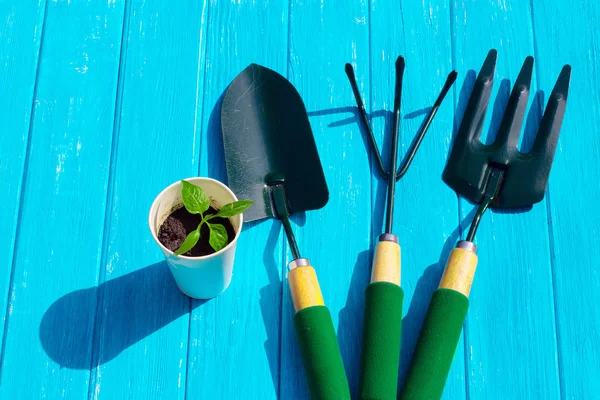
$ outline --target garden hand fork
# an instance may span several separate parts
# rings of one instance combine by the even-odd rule
[[[518,141],[527,105],[533,68],[533,57],[527,57],[515,82],[494,143],[485,145],[479,141],[492,88],[497,55],[496,50],[490,50],[477,78],[443,175],[444,182],[461,195],[479,205],[465,240],[460,241],[450,255],[438,288],[433,295],[428,309],[400,398],[405,399],[437,399],[441,398],[460,335],[469,304],[468,299],[477,264],[477,248],[473,241],[480,219],[487,208],[515,208],[529,206],[543,200],[566,106],[571,70],[569,64],[563,67],[550,96],[531,151],[523,154],[517,148]]]

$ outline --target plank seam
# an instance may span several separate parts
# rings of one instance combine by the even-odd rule
[[[94,323],[92,333],[92,349],[90,361],[89,375],[88,398],[94,398],[93,393],[96,389],[98,373],[94,376],[92,372],[99,356],[98,351],[99,338],[96,331],[101,327],[101,314],[99,313],[100,305],[104,300],[104,296],[100,289],[101,284],[106,280],[104,264],[105,265],[107,256],[111,222],[111,213],[109,212],[112,208],[113,203],[114,183],[117,158],[118,142],[121,118],[120,119],[123,93],[124,77],[126,69],[126,63],[127,45],[126,34],[129,29],[129,13],[132,3],[128,0],[124,0],[123,23],[121,37],[121,45],[119,57],[119,65],[117,73],[117,84],[115,96],[115,105],[114,109],[109,172],[107,182],[103,232],[100,261],[98,272],[96,302],[95,301]]]
[[[277,352],[278,356],[277,362],[278,364],[277,368],[278,374],[276,394],[278,399],[281,399],[282,375],[282,347],[284,306],[284,286],[286,267],[286,239],[284,239],[284,233],[280,231],[278,242],[280,250],[281,264],[281,278],[279,290],[280,303],[278,319],[279,319],[278,346]],[[291,18],[292,0],[288,0],[288,4],[287,39],[287,55],[286,76],[289,81],[291,77],[291,25],[292,23]]]
[[[463,325],[463,364],[465,387],[465,398],[470,399],[469,383],[468,376],[469,378],[468,370],[469,366],[468,361],[468,333],[467,316]],[[451,58],[451,65],[453,70],[457,70],[456,53],[456,44],[454,30],[455,32],[454,17],[454,2],[450,1],[449,6],[450,30]],[[457,201],[458,233],[459,237],[463,238],[462,220],[463,216],[460,204],[460,197],[456,192],[455,194]],[[453,90],[453,122],[455,119],[455,112],[457,105],[457,85],[453,85],[452,92]],[[455,131],[458,127],[454,125],[454,129]]]
[[[469,344],[468,323],[467,325],[468,314],[463,324],[463,364],[465,391],[465,399],[470,399],[469,376],[469,366],[468,359],[469,349],[468,342]],[[456,54],[456,50],[454,6],[454,2],[450,0],[449,5],[450,31],[451,57],[451,64],[452,70],[457,70]],[[457,203],[458,233],[458,237],[462,239],[464,232],[463,233],[462,223],[463,217],[461,207],[461,200],[459,194],[455,193]],[[452,89],[453,95],[453,121],[455,121],[456,115],[456,111],[458,100],[457,88],[458,84],[454,84]],[[454,127],[453,131],[457,131],[458,127],[453,123]]]
[[[552,219],[550,192],[550,183],[548,183],[546,194],[546,213],[548,228],[548,239],[550,255],[550,263],[552,290],[552,297],[554,316],[554,322],[556,342],[556,358],[558,377],[560,399],[564,399],[566,395],[563,382],[564,377],[563,372],[563,364],[560,350],[561,345],[560,331],[558,327],[558,318],[556,276],[555,247],[555,240]],[[533,46],[534,50],[534,59],[538,59],[539,54],[535,28],[534,7],[533,0],[529,0]],[[539,68],[535,68],[536,84],[538,90],[540,90],[540,85],[541,81],[540,77]],[[540,116],[543,116],[544,105],[539,101],[539,108]]]
[[[374,107],[373,92],[373,75],[372,38],[372,27],[371,6],[376,0],[370,0],[367,16],[369,22],[368,39],[368,57],[369,69],[368,73],[369,85],[369,99],[368,103],[369,107],[368,111],[370,116],[369,121],[372,125],[372,115]],[[371,168],[371,172],[369,175],[370,188],[369,205],[369,209],[373,213],[374,204],[373,197],[376,196],[376,190],[373,185],[377,184],[377,179],[374,179],[374,174],[377,173],[377,167],[372,167],[375,162],[373,152],[367,148],[368,157]],[[369,226],[369,243],[370,259],[374,258],[374,250],[376,242],[375,237],[378,233],[374,231],[375,228],[373,215],[371,212]],[[403,24],[403,18],[401,15],[402,22]]]
[[[44,10],[42,18],[42,26],[40,34],[40,42],[37,53],[37,59],[36,68],[30,113],[25,153],[21,183],[18,196],[19,198],[17,213],[17,220],[15,226],[14,242],[12,251],[11,268],[6,301],[6,307],[4,311],[5,320],[1,346],[0,351],[0,388],[2,381],[2,375],[10,315],[9,311],[12,304],[12,298],[18,241],[25,197],[25,192],[31,148],[31,140],[33,129],[33,124],[35,113],[35,103],[37,95],[37,90],[43,50],[43,46],[48,8],[48,0],[44,5]]]
[[[401,20],[402,32],[402,42],[403,50],[406,51],[406,39],[405,30],[404,32],[405,26],[404,15],[403,10],[402,1],[399,1],[400,16]]]
[[[373,97],[372,92],[373,61],[372,58],[372,30],[371,7],[374,0],[370,0],[368,3],[367,15],[368,23],[368,80],[369,84],[368,93],[368,103],[369,123],[372,124]],[[369,176],[369,186],[370,190],[369,203],[369,210],[373,211],[373,197],[376,193],[373,189],[373,165],[374,161],[372,152],[367,146],[367,156],[369,161],[369,165],[371,170]],[[373,257],[373,251],[375,243],[373,237],[375,233],[373,219],[371,214],[368,234],[370,259]],[[359,132],[362,133],[359,125]],[[357,107],[357,116],[359,111]]]
[[[199,34],[199,52],[196,91],[196,106],[194,120],[194,134],[196,135],[198,124],[198,110],[200,110],[200,132],[198,140],[198,159],[199,161],[202,149],[202,138],[203,136],[202,123],[204,115],[204,96],[199,100],[200,77],[201,63],[201,57],[204,57],[204,63],[202,81],[202,88],[204,88],[206,82],[207,50],[209,42],[208,37],[210,33],[209,25],[210,21],[210,1],[206,1],[206,16],[205,25],[203,26],[201,26]],[[184,399],[188,399],[188,387],[190,363],[191,343],[191,330],[193,318],[193,309],[192,305],[195,300],[190,297],[189,301],[187,342],[186,361],[186,370],[184,388]],[[204,55],[202,53],[203,28],[206,26],[206,36],[205,40],[206,44],[204,48]],[[201,163],[198,161],[197,175],[200,176]],[[196,157],[194,156],[193,163]]]
[[[292,1],[294,0],[289,0],[288,3],[288,7],[287,40],[287,59],[286,72],[286,76],[288,80],[290,79],[291,59],[291,15]]]
[[[286,262],[286,258],[287,254],[282,231],[280,231],[278,242],[279,243],[282,272],[282,277],[280,282],[279,293],[280,300],[279,315],[278,351],[276,352],[279,354],[277,362],[278,364],[277,368],[278,374],[278,386],[276,391],[277,399],[281,399],[282,375],[282,348],[283,324],[284,292],[283,287],[285,278]]]
[[[377,167],[375,167],[375,172],[373,165],[375,162],[373,153],[367,146],[367,154],[370,168],[369,181],[370,185],[369,208],[371,212],[368,233],[370,261],[374,256],[375,241],[374,237],[377,233],[375,232],[374,219],[372,215],[374,205],[373,202],[373,196],[376,196],[376,191],[373,186],[377,183],[377,179],[373,179],[374,173],[377,173]],[[372,5],[375,0],[370,0],[368,4],[367,16],[368,22],[368,66],[369,64],[368,79],[369,84],[368,93],[368,103],[369,123],[372,124],[372,114],[374,106],[373,101],[373,68],[372,45],[372,26],[371,9]],[[359,125],[359,132],[362,134],[361,130]],[[357,107],[357,114],[359,111]]]
[[[202,135],[203,137],[202,123],[204,116],[204,100],[205,96],[203,94],[201,101],[200,108],[198,103],[199,102],[200,72],[200,59],[202,52],[202,26],[200,32],[198,70],[197,74],[196,97],[196,105],[194,125],[194,134],[197,131],[198,111],[199,108],[200,110],[200,133],[198,151],[198,158],[200,157],[202,150]],[[205,23],[206,29],[206,45],[204,51],[204,70],[202,80],[202,86],[204,89],[206,82],[206,73],[207,61],[208,47],[210,41],[208,37],[210,34],[209,24],[210,24],[210,0],[206,1],[206,19]],[[198,161],[198,175],[200,176],[201,163]]]
[[[368,210],[370,210],[368,232],[367,230],[369,249],[369,261],[372,261],[374,256],[374,250],[376,242],[374,238],[376,234],[375,229],[375,225],[373,216],[374,206],[374,196],[376,196],[376,191],[373,186],[377,184],[377,179],[374,178],[374,173],[378,173],[375,159],[372,150],[371,152],[367,146],[366,150],[370,168],[369,179],[369,205]],[[373,81],[372,28],[373,30],[371,11],[372,3],[376,0],[371,0],[367,3],[368,7],[367,11],[368,29],[368,80],[369,84],[368,93],[368,107],[369,123],[372,124],[372,115],[374,107],[373,102]],[[359,324],[359,343],[361,343],[361,348],[360,352],[362,353],[362,342],[364,335],[364,328],[362,325],[364,322],[364,304],[363,306],[363,320]],[[357,123],[359,123],[358,118],[358,107],[357,110]],[[359,125],[359,133],[363,134]],[[397,389],[401,388],[398,381]],[[359,365],[359,377],[361,367]],[[350,281],[349,288],[352,286]],[[384,124],[385,127],[385,119]]]

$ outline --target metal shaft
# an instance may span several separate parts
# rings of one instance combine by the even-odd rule
[[[293,232],[289,218],[290,213],[288,207],[287,199],[284,187],[282,182],[277,182],[270,187],[276,214],[282,222],[286,235],[294,260],[301,258],[298,248],[294,233]]]
[[[399,57],[396,62],[396,77],[395,86],[394,109],[392,140],[389,163],[388,176],[388,186],[386,212],[385,233],[392,233],[395,194],[396,172],[399,134],[400,110],[403,73],[405,65],[403,57]]]
[[[483,201],[481,203],[473,219],[467,236],[465,240],[472,243],[482,216],[489,206],[493,203],[499,192],[504,174],[504,171],[492,167],[489,172],[488,181]]]

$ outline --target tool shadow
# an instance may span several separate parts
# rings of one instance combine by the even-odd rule
[[[399,372],[399,389],[404,380],[418,337],[431,298],[434,292],[438,287],[445,265],[450,253],[470,222],[475,212],[474,208],[459,224],[451,233],[445,241],[439,254],[438,260],[434,263],[425,268],[414,289],[408,310],[406,314],[403,318],[403,323],[401,345],[401,352]]]
[[[225,162],[225,158],[223,154],[223,140],[221,130],[221,120],[220,116],[222,103],[225,95],[226,90],[224,90],[216,101],[209,117],[206,133],[206,143],[205,148],[202,152],[201,157],[206,154],[208,176],[221,182],[228,184]],[[200,161],[198,173],[201,177],[202,164]]]
[[[524,126],[523,133],[519,139],[518,148],[523,153],[527,153],[531,150],[541,119],[544,100],[544,92],[540,90],[534,94]],[[506,107],[510,98],[511,86],[511,81],[507,79],[503,79],[500,84],[493,106],[489,129],[487,130],[487,134],[482,133],[481,141],[486,145],[491,145],[496,139]],[[459,125],[462,119],[462,115],[458,121],[455,120],[455,128],[454,132],[456,135],[458,129],[457,122]],[[464,109],[460,111],[464,114]]]
[[[207,302],[198,300],[191,307],[190,299],[178,289],[165,260],[142,268],[114,279],[109,280],[97,286],[68,293],[54,302],[43,315],[39,328],[39,337],[43,348],[50,358],[62,367],[80,370],[89,370],[112,360],[126,349],[181,317],[188,318],[190,310]]]
[[[263,252],[263,263],[268,279],[268,284],[263,287],[259,290],[259,304],[267,338],[264,344],[264,349],[268,362],[274,390],[278,398],[280,398],[280,374],[281,364],[280,355],[281,341],[282,319],[283,284],[279,273],[281,262],[276,260],[275,250],[281,234],[281,224],[277,223],[273,223],[269,232],[266,245]]]

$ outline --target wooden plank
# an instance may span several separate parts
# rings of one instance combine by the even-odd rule
[[[463,74],[458,80],[453,91],[449,93],[433,122],[409,170],[396,187],[394,231],[400,239],[402,250],[402,286],[405,292],[400,375],[400,388],[404,379],[432,293],[438,286],[449,252],[459,238],[457,197],[440,179],[451,141],[454,112],[453,93],[458,93]],[[452,67],[450,9],[448,2],[427,1],[423,3],[390,1],[373,1],[371,7],[371,87],[372,97],[373,129],[384,148],[384,165],[388,165],[392,130],[395,75],[394,63],[399,55],[405,56],[406,67],[402,92],[399,159],[403,160],[429,109],[434,103]],[[464,343],[460,339],[443,398],[465,398]],[[379,177],[373,186],[375,211],[373,225],[373,239],[382,232],[386,197],[387,182]],[[389,15],[399,15],[395,19]],[[377,170],[373,163],[372,170]]]
[[[3,267],[0,276],[0,311],[2,318],[0,322],[0,343],[3,343],[5,323],[7,317],[8,295],[13,265],[14,247],[27,147],[29,138],[31,114],[45,8],[45,2],[23,2],[3,3],[0,8],[0,83],[3,93],[8,94],[0,97],[0,109],[2,113],[0,120],[0,131],[4,133],[0,137],[0,192],[4,194],[3,205],[0,209],[0,246],[0,263]],[[0,349],[0,363],[2,358]]]
[[[203,71],[198,68],[205,63],[202,42],[207,4],[189,0],[176,6],[158,0],[128,2],[120,76],[120,93],[117,125],[118,141],[114,146],[108,204],[97,323],[94,347],[94,364],[90,395],[97,398],[120,398],[137,399],[158,398],[181,399],[185,396],[190,299],[178,290],[166,266],[162,253],[152,239],[146,222],[150,206],[156,195],[169,184],[196,174],[199,142],[195,129],[197,94],[202,93]]]
[[[24,390],[34,398],[82,398],[87,397],[91,362],[93,325],[96,298],[93,291],[77,291],[97,284],[103,224],[103,214],[106,198],[122,26],[123,3],[109,2],[55,1],[48,3],[33,112],[27,169],[14,264],[14,278],[10,296],[9,314],[0,398],[20,398]]]
[[[471,302],[465,330],[469,398],[555,398],[559,396],[553,301],[546,205],[545,200],[528,211],[513,213],[487,212],[475,238],[479,249],[479,265],[470,298]],[[498,49],[498,60],[493,91],[484,128],[483,140],[489,143],[498,128],[511,88],[526,56],[534,54],[530,11],[526,2],[508,1],[497,4],[482,2],[454,2],[453,13],[454,35],[454,56],[459,73],[464,77],[468,70],[479,70],[488,51],[492,48]],[[533,111],[526,119],[525,143],[529,142],[535,130],[535,122],[540,116],[535,105]],[[457,115],[462,116],[470,88],[459,95]],[[462,218],[472,211],[474,206],[461,199]],[[530,91],[537,92],[534,81]],[[476,74],[472,74],[469,85],[473,82]],[[529,96],[531,104],[535,96]]]
[[[330,192],[329,203],[320,210],[307,212],[305,217],[297,217],[295,230],[299,248],[303,256],[309,258],[316,270],[325,302],[331,312],[352,393],[357,394],[364,297],[364,291],[370,275],[371,215],[371,193],[368,151],[365,147],[360,128],[354,116],[354,97],[343,67],[346,62],[351,62],[357,70],[359,85],[362,89],[369,83],[368,1],[358,2],[350,2],[341,8],[333,2],[314,2],[292,1],[290,8],[290,45],[289,78],[298,90],[310,112],[310,121]],[[286,282],[283,296],[281,360],[282,367],[281,398],[295,399],[308,397],[307,389],[293,324],[293,310],[289,288]],[[286,262],[291,261],[291,255],[286,253]]]
[[[257,399],[277,398],[279,391],[279,344],[281,309],[281,244],[280,223],[272,221],[245,224],[237,246],[233,277],[230,287],[218,297],[205,303],[194,301],[191,321],[187,394],[187,398],[226,399],[242,398]],[[208,176],[227,183],[220,127],[220,98],[231,81],[251,63],[257,63],[285,75],[287,56],[288,3],[282,0],[260,2],[248,1],[227,2],[212,0],[209,7],[208,19],[205,91],[201,93],[204,103],[199,105],[198,134],[201,138],[200,176]]]
[[[600,151],[600,139],[597,134],[600,127],[600,119],[597,100],[600,96],[598,62],[600,54],[600,40],[596,28],[600,19],[600,8],[597,2],[571,3],[566,7],[563,2],[553,1],[547,2],[533,1],[532,6],[532,16],[536,49],[536,74],[539,86],[544,92],[542,106],[548,98],[563,65],[570,64],[573,69],[566,113],[562,128],[548,189],[554,284],[560,372],[561,395],[562,399],[580,399],[597,397],[600,390],[600,355],[597,349],[597,340],[600,329],[600,310],[593,305],[600,301],[600,279],[596,267],[599,254],[597,228],[600,224],[600,215],[597,211],[597,199],[600,195],[600,189],[597,184],[598,172],[594,165]]]

